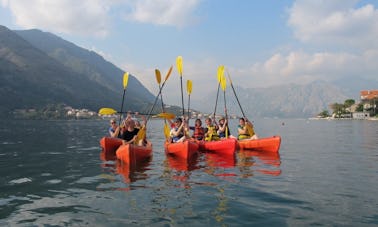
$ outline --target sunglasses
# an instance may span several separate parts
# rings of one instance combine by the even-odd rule
[[[111,124],[115,124],[117,122],[111,122]]]

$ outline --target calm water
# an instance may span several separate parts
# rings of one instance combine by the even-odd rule
[[[1,121],[0,134],[0,226],[131,226],[135,225],[160,226],[237,226],[244,225],[267,226],[307,226],[311,225],[342,226],[378,226],[378,121],[322,121],[267,119],[255,119],[256,130],[261,138],[276,134],[282,137],[280,156],[263,155],[249,152],[239,152],[236,156],[224,157],[201,154],[187,164],[165,156],[163,148],[162,121],[154,120],[149,122],[149,137],[154,145],[154,153],[150,161],[131,168],[101,155],[99,140],[106,132],[108,121]]]

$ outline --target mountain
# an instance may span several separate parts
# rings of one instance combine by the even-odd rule
[[[310,117],[315,115],[328,108],[329,104],[337,102],[342,103],[350,97],[346,96],[338,86],[322,81],[316,81],[306,85],[299,85],[293,84],[280,86],[276,86],[268,88],[243,88],[239,86],[235,86],[235,90],[244,112],[248,117]],[[226,102],[229,115],[230,114],[236,114],[241,117],[241,114],[240,108],[231,88],[226,89]],[[215,103],[216,97],[216,92],[213,92],[206,98],[198,108],[206,108],[206,111],[210,112],[214,111],[215,104],[209,108],[209,103]],[[220,93],[217,109],[217,113],[222,114],[224,113],[223,93]]]
[[[96,110],[102,107],[110,107],[118,109],[121,103],[123,94],[122,77],[124,72],[94,52],[83,49],[52,34],[37,30],[17,31],[12,31],[0,25],[0,76],[2,80],[0,87],[0,109],[2,113],[24,108],[40,108],[53,103],[63,103],[78,108],[85,108]],[[134,111],[145,109],[155,98],[134,76],[130,75],[125,97],[125,109],[136,110]]]

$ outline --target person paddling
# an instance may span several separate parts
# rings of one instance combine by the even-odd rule
[[[121,127],[117,125],[116,120],[117,119],[112,118],[110,121],[110,126],[108,130],[108,131],[110,135],[110,137],[117,138],[121,138]]]
[[[122,135],[123,144],[130,144],[135,142],[137,138],[137,133],[138,135],[139,129],[137,128],[135,128],[135,123],[133,119],[127,119],[125,122],[125,129]]]
[[[220,138],[232,137],[230,133],[230,131],[228,125],[228,120],[223,117],[222,116],[219,120],[218,126],[218,130],[217,132]],[[227,129],[227,134],[226,132]]]
[[[196,140],[203,140],[204,138],[205,130],[202,126],[202,122],[201,119],[197,118],[195,121],[195,126],[190,126],[189,129],[194,131],[192,137],[190,137]]]
[[[239,119],[238,132],[238,139],[241,140],[249,139],[253,140],[254,139],[258,139],[258,137],[254,131],[253,126],[253,124],[247,119],[241,118]],[[248,128],[249,126],[249,130]]]
[[[186,136],[184,124],[181,118],[176,118],[176,120],[173,127],[172,128],[170,132],[170,136],[173,143],[182,142],[186,139]]]
[[[215,126],[212,124],[212,120],[211,118],[207,118],[205,121],[206,125],[205,132],[205,141],[215,141],[219,140],[219,136],[217,132],[217,126]]]

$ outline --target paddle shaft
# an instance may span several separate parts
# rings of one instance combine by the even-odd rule
[[[220,86],[220,83],[218,83],[218,86],[216,99],[214,111],[213,116],[213,117],[215,121],[215,116],[216,112],[218,99]]]
[[[125,94],[126,89],[124,87],[123,94],[123,95],[121,107],[121,112],[119,112],[120,114],[119,118],[119,122],[118,125],[120,125],[122,117],[123,109],[124,100]]]
[[[146,122],[148,121],[155,106],[159,97],[161,94],[161,92],[165,84],[166,80],[162,83],[162,84],[160,88],[159,89],[158,95],[155,97],[155,99],[154,103],[151,108],[148,114],[147,113],[148,117],[147,119]]]
[[[185,114],[184,105],[183,90],[182,80],[182,76],[180,76],[181,91],[182,105],[182,111],[183,117]]]
[[[237,101],[242,113],[243,117],[246,118],[245,115],[244,111],[243,110],[237,95],[232,82],[231,79],[230,74],[229,76],[228,70],[227,72],[230,82],[232,89]]]

